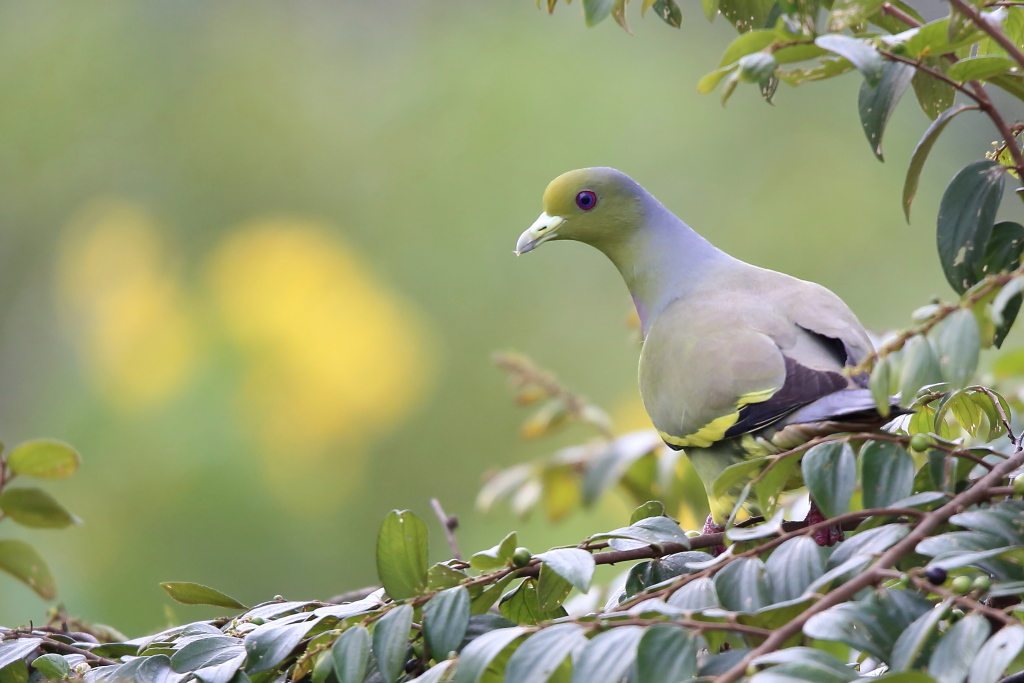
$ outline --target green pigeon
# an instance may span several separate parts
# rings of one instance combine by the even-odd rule
[[[874,350],[868,334],[847,305],[836,295],[820,285],[745,263],[716,248],[684,223],[630,177],[612,168],[587,168],[568,172],[551,181],[543,196],[543,213],[519,238],[515,251],[520,256],[551,240],[577,240],[601,250],[624,278],[638,313],[644,341],[639,363],[640,394],[653,424],[669,448],[684,450],[707,489],[712,511],[704,531],[720,531],[735,502],[735,496],[713,496],[712,484],[725,468],[744,459],[783,452],[819,436],[851,431],[876,430],[893,418],[880,416],[867,385],[868,376],[848,372]],[[843,537],[837,528],[815,535],[819,543],[831,545]],[[808,522],[824,520],[813,501]]]

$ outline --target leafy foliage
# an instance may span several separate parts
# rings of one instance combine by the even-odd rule
[[[27,680],[265,682],[309,680],[315,683],[536,681],[674,683],[690,680],[840,683],[871,677],[911,683],[991,683],[1024,667],[1024,437],[1019,426],[1024,353],[1003,353],[987,386],[974,382],[981,352],[1004,341],[1024,297],[1024,226],[995,220],[1008,176],[1019,182],[1024,166],[1019,140],[1024,124],[1010,124],[985,92],[991,84],[1024,101],[1024,6],[950,0],[950,15],[930,22],[899,0],[702,0],[706,17],[721,15],[740,33],[697,89],[705,93],[721,86],[724,103],[741,83],[752,83],[770,103],[780,80],[796,86],[856,70],[862,75],[857,108],[871,151],[881,160],[885,124],[909,87],[932,122],[912,156],[904,187],[903,208],[908,215],[926,158],[952,118],[970,110],[985,115],[1003,138],[993,152],[960,170],[947,187],[937,219],[936,241],[941,265],[958,299],[919,308],[910,327],[891,336],[856,370],[871,371],[870,387],[881,412],[896,392],[906,410],[882,432],[837,434],[728,467],[714,484],[714,492],[741,491],[725,532],[704,533],[684,528],[672,515],[704,494],[679,454],[665,449],[652,431],[617,434],[606,413],[521,356],[505,353],[496,360],[509,374],[521,405],[541,404],[522,429],[524,437],[537,438],[576,423],[597,433],[590,442],[494,475],[478,497],[484,509],[506,498],[523,515],[538,505],[554,521],[618,486],[639,505],[623,526],[536,555],[519,546],[515,531],[472,556],[429,564],[427,524],[411,511],[394,511],[384,518],[375,557],[381,586],[342,603],[275,600],[249,608],[211,587],[179,582],[162,584],[169,595],[186,604],[213,604],[240,614],[173,628],[141,639],[98,638],[63,627],[4,629],[0,646],[0,682]],[[59,444],[33,441],[0,458],[0,511],[16,522],[35,527],[62,527],[76,519],[40,489],[3,487],[15,476],[66,477],[78,466],[78,454]],[[0,565],[45,596],[52,596],[52,578],[30,546],[0,540]],[[627,31],[626,0],[580,0],[588,26],[611,17]],[[803,483],[829,518],[817,523],[783,521]],[[684,15],[675,0],[641,0],[641,13],[651,11],[673,27]],[[846,531],[846,540],[831,548],[818,546],[813,535],[832,526]],[[626,565],[612,585],[593,585],[598,565]]]

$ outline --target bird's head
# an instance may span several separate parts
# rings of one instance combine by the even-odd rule
[[[627,237],[642,224],[643,200],[646,193],[634,180],[612,168],[585,168],[564,173],[549,184],[543,196],[543,211],[538,218],[519,238],[515,251],[517,255],[531,251],[544,242],[551,240],[576,240],[600,248],[604,248]]]

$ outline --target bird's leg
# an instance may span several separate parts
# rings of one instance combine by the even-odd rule
[[[702,530],[702,534],[708,534],[721,533],[725,531],[725,526],[715,523],[714,519],[712,514],[709,514],[706,519],[704,526]],[[708,548],[708,550],[712,555],[717,556],[725,552],[725,545],[716,545]]]
[[[812,537],[819,546],[832,546],[846,539],[841,528],[837,526],[831,526],[815,532]],[[827,519],[817,505],[815,501],[811,498],[810,508],[804,520],[807,525],[817,524]]]

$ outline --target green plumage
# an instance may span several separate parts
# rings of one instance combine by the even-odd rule
[[[544,214],[520,237],[516,253],[524,253],[549,240],[570,239],[589,244],[603,251],[619,270],[630,291],[640,317],[644,339],[639,368],[640,392],[654,426],[671,447],[684,449],[711,495],[711,484],[724,468],[743,458],[784,450],[819,435],[857,428],[876,428],[884,422],[874,410],[865,379],[845,373],[873,349],[867,334],[847,305],[826,288],[734,259],[708,243],[626,175],[608,168],[572,170],[551,182],[544,196]],[[711,499],[715,521],[722,522],[731,505]]]

